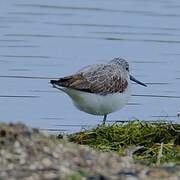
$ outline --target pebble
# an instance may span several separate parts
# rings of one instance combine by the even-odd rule
[[[41,179],[46,180],[56,180],[60,179],[64,180],[68,179],[97,180],[95,179],[110,180],[123,179],[127,180],[162,179],[167,179],[178,180],[179,178],[180,167],[171,165],[171,170],[173,167],[173,171],[166,168],[160,167],[155,168],[136,163],[133,160],[131,156],[120,157],[118,154],[110,152],[108,153],[100,152],[93,150],[87,146],[82,146],[71,143],[62,139],[61,140],[52,135],[48,135],[37,130],[30,129],[24,125],[20,124],[14,124],[8,125],[4,124],[0,124],[1,137],[4,143],[0,147],[0,179],[17,180],[21,179],[26,180],[37,180]]]
[[[52,161],[50,159],[46,158],[44,158],[43,160],[42,158],[42,163],[45,168],[48,168],[52,166]]]

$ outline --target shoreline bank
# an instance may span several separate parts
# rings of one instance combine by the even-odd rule
[[[6,124],[0,123],[0,179],[25,179],[29,180],[44,179],[67,179],[71,180],[88,179],[133,179],[167,179],[178,180],[180,176],[180,166],[172,163],[169,163],[161,165],[149,165],[140,163],[134,160],[130,154],[121,155],[111,150],[107,152],[103,152],[87,145],[78,145],[77,143],[69,142],[71,137],[63,138],[61,139],[54,135],[41,132],[37,129],[33,129],[19,123],[17,124]],[[90,131],[86,130],[89,134]],[[107,128],[111,127],[105,126]]]

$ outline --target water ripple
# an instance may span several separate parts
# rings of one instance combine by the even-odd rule
[[[43,34],[45,35],[35,34],[5,34],[5,36],[23,37],[36,37],[41,38],[48,37],[52,38],[52,37],[56,38],[60,38],[75,39],[92,39],[101,40],[118,41],[126,41],[143,42],[147,42],[164,43],[180,43],[180,40],[173,40],[157,39],[149,39],[127,38],[105,37],[100,37],[86,36],[64,35],[51,35]]]
[[[26,95],[0,95],[0,98],[40,98],[40,96]]]
[[[151,94],[153,95],[149,94],[134,94],[131,96],[144,97],[149,97],[162,98],[178,98],[179,100],[180,96],[176,96],[164,95],[155,95]]]
[[[16,3],[15,6],[24,7],[30,7],[37,8],[48,9],[67,10],[85,11],[92,12],[96,11],[99,12],[118,13],[135,14],[139,14],[145,16],[157,16],[174,17],[179,17],[180,15],[180,14],[174,13],[164,13],[155,11],[145,10],[129,10],[113,9],[105,8],[91,7],[69,6],[54,5],[36,4],[20,4]]]
[[[40,59],[38,58],[43,59],[50,59],[50,57],[48,56],[41,56],[35,55],[37,56],[33,55],[0,55],[2,57],[15,58],[36,58]]]
[[[0,78],[12,78],[25,79],[47,79],[48,80],[52,79],[56,79],[58,78],[50,77],[45,77],[31,76],[16,76],[4,75],[0,75]]]
[[[102,27],[107,28],[123,28],[134,29],[138,29],[143,30],[141,29],[148,30],[153,30],[170,31],[179,31],[180,29],[180,28],[176,27],[169,27],[165,26],[167,27],[150,26],[141,26],[131,25],[115,24],[104,24],[82,23],[65,23],[57,22],[47,21],[43,23],[48,24],[52,24],[62,26],[72,26],[89,27],[104,28]]]

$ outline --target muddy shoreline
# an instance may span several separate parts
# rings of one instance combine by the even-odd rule
[[[0,179],[24,179],[28,180],[49,179],[74,179],[94,179],[100,180],[109,179],[134,179],[132,180],[141,179],[167,179],[178,180],[180,176],[180,166],[171,164],[160,166],[149,166],[138,163],[133,160],[131,156],[121,156],[114,152],[103,152],[93,149],[86,145],[80,145],[70,142],[66,138],[60,139],[57,136],[41,132],[37,129],[32,129],[20,123],[16,124],[6,124],[0,123]]]

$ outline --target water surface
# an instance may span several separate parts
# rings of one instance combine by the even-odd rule
[[[54,131],[58,130],[67,131],[71,131],[96,125],[101,122],[102,117],[94,116],[76,110],[68,96],[51,87],[48,80],[70,74],[76,71],[86,65],[96,63],[105,63],[115,57],[123,57],[129,61],[131,68],[131,72],[134,76],[148,85],[147,88],[133,84],[133,95],[128,105],[122,110],[108,116],[109,121],[138,119],[143,120],[168,120],[180,123],[180,119],[176,116],[180,110],[180,96],[179,92],[180,82],[179,58],[180,40],[180,1],[177,0],[169,1],[154,0],[150,1],[132,0],[122,1],[92,0],[62,1],[34,0],[29,1],[17,0],[7,0],[1,2],[0,11],[0,79],[1,83],[0,94],[0,121],[13,122],[21,121],[33,127],[37,127]]]

